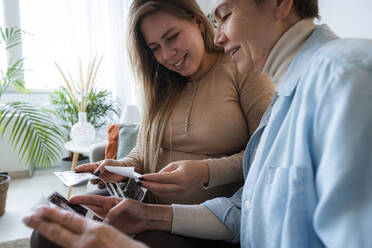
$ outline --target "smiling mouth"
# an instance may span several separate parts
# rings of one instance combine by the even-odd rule
[[[179,68],[184,62],[186,58],[187,54],[178,61],[174,64],[173,65],[177,68]]]
[[[237,53],[237,51],[241,48],[238,47],[230,51],[230,56],[232,56]]]

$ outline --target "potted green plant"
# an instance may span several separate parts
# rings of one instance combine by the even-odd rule
[[[65,141],[71,140],[71,130],[79,121],[79,116],[81,119],[81,114],[84,114],[87,121],[89,123],[97,130],[109,122],[112,122],[119,117],[120,110],[120,106],[117,100],[112,95],[110,91],[103,89],[100,90],[94,87],[95,85],[95,78],[101,62],[96,63],[96,57],[89,64],[86,72],[84,72],[81,63],[79,67],[80,71],[79,80],[73,80],[70,71],[64,72],[58,64],[56,64],[57,68],[61,75],[66,85],[61,87],[50,95],[51,102],[55,107],[54,112],[64,130],[64,135]],[[63,161],[70,162],[72,159],[72,155],[70,152],[69,157],[61,159]],[[79,156],[79,160],[85,159],[81,153]]]
[[[9,138],[8,142],[11,148],[18,151],[18,159],[25,162],[27,167],[49,167],[52,163],[56,162],[62,153],[63,134],[55,123],[48,112],[25,102],[17,101],[19,102],[10,102],[0,105],[0,134],[2,138],[5,133],[9,134]],[[11,86],[19,91],[26,92],[25,84],[23,74],[23,58],[9,62],[6,68],[0,68],[0,97]],[[5,48],[0,51],[6,53],[13,47],[20,45],[21,41],[22,31],[17,28],[0,28],[0,45]],[[10,177],[4,174],[0,174],[0,217],[5,211],[5,203]],[[6,57],[6,54],[0,54],[0,56]]]
[[[9,185],[10,178],[9,176],[4,174],[0,174],[0,217],[5,213],[5,209],[7,194],[8,189]]]
[[[49,112],[25,102],[19,101],[17,102],[9,102],[0,106],[0,134],[4,135],[5,131],[10,131],[9,144],[13,149],[19,149],[19,160],[25,159],[26,166],[41,167],[48,167],[57,160],[62,152],[61,145],[63,141],[63,135],[58,126],[51,117]],[[10,85],[20,91],[26,92],[23,76],[23,59],[18,59],[4,69],[1,69],[0,84],[0,97]],[[3,29],[0,27],[1,38],[0,39],[0,45],[5,47],[4,52],[20,44],[21,40],[22,30],[15,28],[7,28]]]

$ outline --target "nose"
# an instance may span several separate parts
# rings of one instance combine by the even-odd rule
[[[217,28],[214,40],[215,45],[218,46],[223,47],[225,42],[227,41],[227,38],[223,31],[221,27],[220,26],[218,27]]]
[[[173,48],[168,45],[164,45],[162,48],[162,53],[161,53],[163,61],[165,61],[170,60],[168,59],[175,55],[177,51]]]

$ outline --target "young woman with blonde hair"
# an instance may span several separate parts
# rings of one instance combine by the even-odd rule
[[[104,169],[104,165],[125,166],[134,166],[137,172],[143,174],[142,185],[152,193],[148,201],[152,203],[178,203],[195,204],[219,196],[230,196],[242,183],[241,171],[243,151],[250,137],[256,128],[268,105],[273,92],[273,87],[269,79],[258,74],[240,75],[235,66],[223,51],[214,44],[214,30],[212,24],[194,0],[156,0],[150,1],[134,0],[130,8],[129,21],[129,50],[130,60],[137,76],[137,80],[143,90],[143,117],[136,147],[128,156],[121,160],[106,160],[78,167],[77,171],[99,172],[102,180],[119,180],[124,179],[110,173]],[[233,49],[225,52],[234,53]]]

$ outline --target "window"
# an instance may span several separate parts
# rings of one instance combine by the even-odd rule
[[[6,68],[6,58],[7,60],[6,52],[3,48],[3,46],[1,46],[0,57],[0,71],[4,72],[4,71]],[[3,30],[4,28],[4,23],[3,8],[3,4],[1,0],[0,2],[0,26]]]
[[[68,1],[64,0],[55,0],[51,1],[39,0],[20,0],[20,15],[22,31],[28,32],[23,37],[23,55],[25,59],[24,63],[25,71],[25,81],[28,88],[33,89],[44,90],[57,89],[61,78],[56,69],[54,62],[56,61],[64,66],[73,64],[65,58],[72,59],[76,57],[71,54],[73,50],[70,38],[68,12]]]

